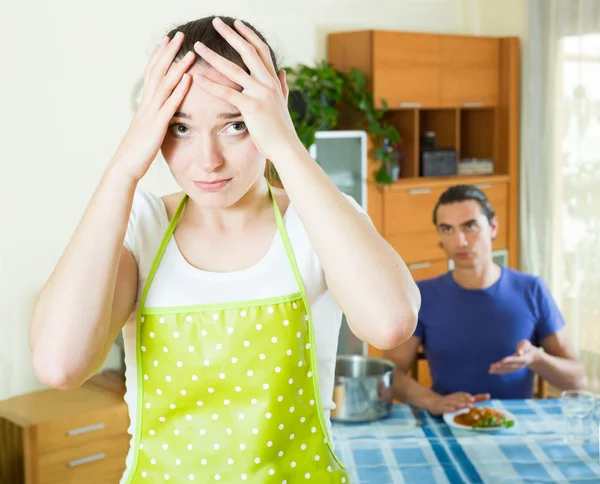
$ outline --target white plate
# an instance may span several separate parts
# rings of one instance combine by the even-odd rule
[[[506,415],[507,420],[511,420],[515,423],[513,426],[508,428],[504,427],[479,427],[474,428],[470,426],[459,424],[454,421],[454,418],[459,415],[464,413],[468,413],[470,409],[466,408],[465,409],[461,409],[454,412],[447,412],[443,414],[443,418],[446,424],[451,427],[459,429],[481,432],[493,432],[506,431],[514,429],[518,424],[516,417],[512,413],[505,410],[498,410]]]

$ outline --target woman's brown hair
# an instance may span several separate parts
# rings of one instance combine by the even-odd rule
[[[167,34],[171,40],[178,31],[184,33],[184,40],[175,60],[179,60],[188,52],[194,52],[196,56],[196,63],[206,63],[194,50],[194,46],[196,42],[200,42],[204,44],[219,55],[241,67],[248,73],[251,73],[243,61],[240,55],[216,30],[213,25],[214,16],[209,16],[200,19],[194,20],[178,26],[174,28]],[[269,48],[270,56],[277,73],[279,70],[277,59],[273,50],[262,34],[253,26],[249,22],[243,21]],[[280,181],[274,166],[270,160],[266,160],[265,175],[271,184],[280,185]],[[234,24],[235,19],[227,16],[218,16],[222,21],[234,30],[236,30]]]

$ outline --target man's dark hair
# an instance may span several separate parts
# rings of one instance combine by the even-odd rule
[[[433,222],[437,227],[437,213],[439,206],[462,202],[469,200],[475,200],[480,206],[483,213],[491,224],[492,220],[496,214],[489,200],[482,190],[473,185],[456,185],[447,189],[440,197],[433,211]]]

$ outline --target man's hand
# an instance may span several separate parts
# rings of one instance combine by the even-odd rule
[[[431,415],[438,416],[446,412],[452,412],[464,408],[471,408],[475,402],[482,402],[490,399],[490,394],[480,394],[474,395],[464,392],[458,392],[444,396],[440,395],[426,402],[426,409]]]
[[[530,366],[539,356],[539,349],[533,345],[529,340],[523,340],[518,343],[514,354],[503,359],[498,362],[494,363],[490,366],[489,373],[500,375],[512,373]]]

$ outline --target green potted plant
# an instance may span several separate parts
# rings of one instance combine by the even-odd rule
[[[384,116],[388,110],[387,103],[382,99],[382,109],[375,108],[372,93],[367,87],[366,79],[360,71],[353,69],[347,74],[336,70],[325,60],[313,67],[302,64],[285,68],[290,88],[290,98],[289,107],[291,116],[300,139],[307,149],[314,143],[315,133],[320,130],[333,130],[337,125],[341,113],[340,109],[344,109],[344,116],[350,116],[355,122],[356,126],[368,132],[376,149],[373,156],[382,163],[375,175],[376,182],[384,184],[392,183],[398,177],[402,155],[400,148],[401,137],[395,127],[385,121]]]

